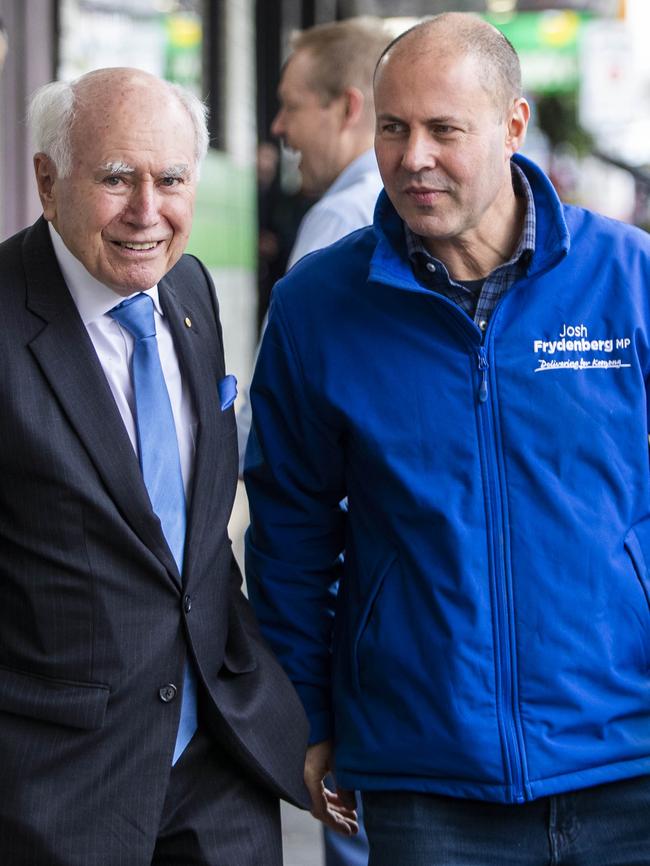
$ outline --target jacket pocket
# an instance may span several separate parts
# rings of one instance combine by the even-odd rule
[[[374,609],[380,594],[386,577],[397,559],[397,551],[392,551],[382,558],[376,566],[374,575],[371,581],[370,590],[366,601],[361,610],[353,643],[353,661],[354,683],[356,690],[361,692],[360,652],[360,648],[371,621]]]
[[[638,579],[645,596],[646,602],[650,611],[650,575],[647,567],[650,562],[650,517],[646,517],[634,525],[627,534],[624,541],[625,548],[631,560]]]
[[[0,666],[0,711],[63,725],[83,730],[96,730],[102,727],[106,711],[110,688],[106,685],[54,679],[14,670]]]

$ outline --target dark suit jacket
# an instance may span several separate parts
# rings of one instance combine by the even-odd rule
[[[0,245],[0,862],[54,866],[64,850],[82,852],[77,861],[92,866],[100,849],[105,862],[149,863],[167,785],[180,710],[180,699],[165,703],[159,693],[167,683],[181,684],[188,646],[199,674],[201,701],[211,730],[247,772],[274,793],[306,806],[302,775],[307,723],[296,695],[263,642],[244,595],[226,530],[238,475],[234,410],[220,410],[216,384],[225,375],[218,309],[210,278],[197,260],[185,255],[159,285],[161,304],[169,320],[183,376],[189,385],[199,422],[183,576],[179,574],[147,496],[136,457],[91,342],[58,268],[44,219]]]

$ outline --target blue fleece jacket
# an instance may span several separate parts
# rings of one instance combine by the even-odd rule
[[[639,230],[560,203],[549,181],[534,164],[516,156],[532,185],[537,218],[536,248],[527,272],[499,302],[484,335],[454,303],[418,284],[408,263],[401,221],[383,192],[373,225],[300,262],[277,286],[252,388],[254,424],[246,475],[252,517],[246,545],[249,591],[265,631],[301,696],[312,723],[312,742],[334,737],[338,784],[355,789],[407,789],[505,802],[516,802],[650,772],[650,508],[647,380],[650,373],[650,237]],[[348,514],[338,507],[347,495]]]

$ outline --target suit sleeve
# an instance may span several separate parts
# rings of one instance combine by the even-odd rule
[[[343,514],[338,504],[345,497],[340,429],[320,404],[317,408],[304,373],[304,367],[283,312],[281,299],[275,296],[251,388],[253,423],[246,458],[245,478],[251,512],[251,524],[246,537],[246,568],[249,596],[255,608],[263,630],[299,694],[311,723],[310,742],[318,742],[331,736],[330,683],[330,660],[334,607],[343,551]]]

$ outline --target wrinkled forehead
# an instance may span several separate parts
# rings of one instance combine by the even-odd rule
[[[142,78],[136,76],[114,75],[105,75],[100,77],[83,80],[75,87],[75,122],[80,126],[91,124],[101,127],[125,116],[132,122],[137,121],[140,116],[143,123],[147,123],[154,116],[169,118],[179,115],[186,116],[186,111],[174,93],[162,82],[152,77]]]
[[[73,152],[79,153],[78,148],[94,152],[105,153],[112,158],[121,158],[121,152],[128,153],[143,151],[166,150],[177,154],[186,155],[187,160],[193,158],[194,144],[194,134],[191,119],[185,108],[171,91],[157,86],[155,80],[152,86],[144,86],[139,82],[117,81],[113,87],[108,80],[83,88],[76,96],[74,120],[71,133]]]

